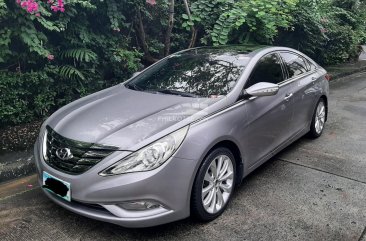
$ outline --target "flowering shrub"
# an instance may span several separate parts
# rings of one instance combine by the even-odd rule
[[[51,6],[51,10],[55,11],[53,12],[59,12],[57,11],[63,12],[65,11],[64,6],[63,0],[57,0],[57,4],[52,0],[48,0],[47,4],[48,2]]]
[[[34,0],[16,0],[16,2],[21,8],[25,9],[28,13],[33,14],[34,14],[38,17],[40,16],[39,9],[39,3]],[[59,12],[57,11],[63,12],[65,11],[64,4],[63,0],[57,0],[57,2],[53,0],[48,0],[47,3],[48,4],[50,5],[50,9],[54,12]]]
[[[200,0],[181,1],[165,0],[67,0],[30,0],[0,0],[0,126],[19,123],[49,115],[58,108],[82,96],[121,82],[140,69],[143,64],[148,65],[165,56],[167,52],[175,52],[193,45],[211,45],[247,43],[273,44],[292,47],[308,54],[322,64],[330,64],[342,62],[352,59],[359,51],[358,44],[366,42],[366,2],[351,0]],[[167,42],[172,46],[166,51]],[[188,12],[184,3],[188,4]]]
[[[38,3],[33,0],[26,0],[20,1],[22,0],[16,0],[17,4],[18,4],[24,9],[28,12],[32,14],[38,12],[38,7],[39,9]]]

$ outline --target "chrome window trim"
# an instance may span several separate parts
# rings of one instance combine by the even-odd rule
[[[193,125],[199,123],[199,122],[208,120],[222,114],[235,108],[238,108],[243,105],[249,101],[253,100],[259,97],[254,96],[247,99],[243,99],[239,101],[232,103],[232,104],[222,108],[208,115],[202,117],[190,123],[190,125]]]
[[[278,84],[280,88],[281,87],[284,86],[295,81],[304,77],[306,77],[310,75],[315,73],[317,70],[316,68],[315,70],[307,72],[303,74],[299,75],[296,76],[285,80],[286,81],[281,82]]]

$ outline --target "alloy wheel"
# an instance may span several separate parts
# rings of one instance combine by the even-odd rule
[[[225,205],[228,201],[233,190],[234,174],[233,161],[226,155],[220,155],[213,159],[206,172],[202,185],[202,201],[204,209],[210,214],[214,214],[220,211]]]
[[[325,106],[323,101],[320,101],[317,107],[317,108],[315,116],[315,131],[319,134],[321,133],[324,127],[325,119],[325,112],[326,114]]]

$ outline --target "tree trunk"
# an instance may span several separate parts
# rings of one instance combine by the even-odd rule
[[[141,10],[139,8],[137,11],[137,24],[135,24],[135,27],[138,39],[141,45],[144,54],[143,58],[150,64],[157,62],[158,60],[156,59],[152,56],[151,55],[149,51],[146,39],[146,35],[144,29],[144,27],[141,14]]]
[[[191,48],[195,46],[196,38],[197,38],[197,34],[198,30],[197,31],[193,25],[191,28],[191,38],[188,48]],[[187,0],[183,0],[185,7],[186,11],[186,15],[187,14],[190,21],[192,21],[190,9],[188,3],[188,1]]]
[[[174,24],[174,14],[175,2],[174,0],[170,0],[169,3],[169,18],[168,27],[165,35],[164,48],[164,56],[165,56],[169,55],[170,51],[171,43],[171,37],[172,31]]]
[[[189,45],[188,48],[192,48],[196,46],[195,45],[197,37],[198,29],[196,29],[192,27],[193,28],[192,31],[191,40]]]

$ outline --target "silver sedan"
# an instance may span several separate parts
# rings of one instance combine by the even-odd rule
[[[60,109],[45,121],[35,146],[35,158],[40,182],[46,195],[55,202],[67,209],[84,216],[128,227],[144,227],[157,225],[185,218],[191,215],[203,221],[213,220],[223,213],[235,189],[247,175],[284,148],[305,134],[315,139],[322,134],[327,117],[329,78],[325,70],[304,54],[290,48],[254,46],[226,46],[197,48],[182,51],[166,57],[123,83],[80,99]]]

